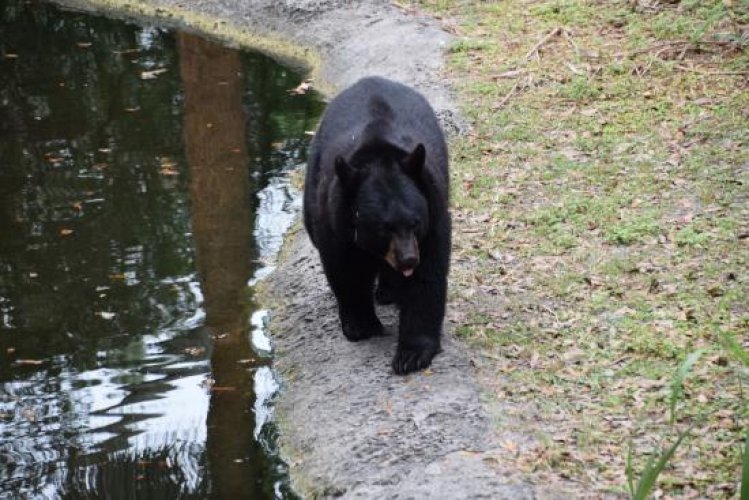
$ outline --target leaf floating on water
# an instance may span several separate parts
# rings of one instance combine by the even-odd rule
[[[175,176],[179,175],[179,171],[175,168],[178,164],[169,157],[158,157],[160,164],[160,174],[167,176]]]
[[[160,170],[160,174],[166,176],[176,176],[180,174],[177,170],[170,168],[163,168]]]
[[[292,89],[287,90],[291,94],[301,95],[306,94],[307,91],[311,88],[311,84],[312,80],[304,80],[296,87]]]
[[[236,389],[235,387],[231,386],[215,386],[215,385],[210,388],[211,391],[220,392],[224,392],[235,391]]]
[[[116,315],[116,313],[104,311],[100,311],[95,314],[106,320],[112,320]]]
[[[124,109],[127,112],[136,112],[140,111],[140,107],[139,106],[137,107],[128,107]]]
[[[37,419],[37,412],[35,409],[31,408],[24,408],[21,413],[24,418],[30,422],[35,422]]]
[[[93,45],[92,42],[77,42],[76,45],[80,48],[89,48]]]
[[[4,54],[4,56],[5,59],[16,59],[18,58],[18,54],[12,53],[8,53]]]
[[[72,234],[73,234],[74,231],[72,229],[66,228],[62,228],[59,232],[60,236],[68,236]]]
[[[58,156],[51,152],[49,152],[44,154],[44,156],[45,160],[53,164],[57,164],[62,162],[63,160],[62,158]]]
[[[205,352],[205,348],[203,347],[191,347],[183,349],[185,353],[191,356],[196,357],[203,355]]]
[[[170,157],[158,157],[160,164],[161,168],[176,167],[177,163],[173,161]]]
[[[158,75],[162,74],[168,71],[168,69],[166,68],[160,68],[156,69],[147,71],[142,71],[140,74],[140,78],[143,80],[149,80],[154,79],[158,77]]]
[[[30,359],[19,359],[14,362],[18,365],[33,366],[37,366],[42,364],[43,362],[42,360]]]
[[[141,49],[137,48],[129,48],[131,49],[126,49],[113,51],[114,54],[119,55],[128,54],[139,53]]]

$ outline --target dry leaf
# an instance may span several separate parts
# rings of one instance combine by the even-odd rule
[[[29,408],[24,408],[21,413],[24,418],[30,422],[34,422],[37,421],[37,413],[35,409]]]
[[[37,366],[42,364],[43,362],[42,360],[30,359],[19,359],[14,362],[18,365],[24,365]]]
[[[148,80],[157,78],[158,76],[159,75],[168,71],[166,68],[160,68],[156,69],[147,71],[142,71],[140,74],[140,78],[143,80]]]
[[[184,349],[184,352],[189,355],[195,357],[203,355],[205,352],[205,348],[203,347],[190,347]]]
[[[291,94],[301,95],[306,94],[307,91],[311,88],[311,84],[312,80],[304,80],[296,87],[287,91]]]

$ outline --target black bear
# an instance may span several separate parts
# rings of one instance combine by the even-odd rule
[[[374,309],[374,286],[378,282],[377,299],[395,302],[400,309],[397,351],[391,365],[396,374],[404,374],[427,367],[440,349],[440,337],[445,311],[451,240],[451,225],[448,207],[449,196],[448,157],[444,137],[434,112],[424,97],[405,85],[379,77],[367,77],[343,91],[329,103],[310,148],[304,191],[304,223],[310,238],[319,251],[325,274],[337,300],[343,334],[352,342],[383,334],[383,327]]]

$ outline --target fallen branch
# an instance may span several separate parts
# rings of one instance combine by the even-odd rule
[[[744,76],[749,77],[749,71],[701,71],[698,69],[680,65],[677,65],[676,68],[683,71],[691,72],[706,76]]]
[[[562,27],[555,28],[541,39],[526,55],[525,58],[526,60],[530,60],[533,55],[537,53],[540,48],[547,43],[551,39],[556,36],[560,36],[562,34],[567,31]]]
[[[519,82],[516,82],[510,92],[506,94],[500,102],[492,106],[492,110],[497,110],[502,108],[516,92],[519,87]]]

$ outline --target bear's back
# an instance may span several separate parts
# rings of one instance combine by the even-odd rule
[[[347,158],[356,148],[361,146],[361,140],[368,128],[376,124],[394,145],[406,151],[410,151],[419,143],[423,144],[427,152],[427,169],[442,182],[447,182],[447,152],[443,134],[433,109],[425,98],[419,93],[406,85],[380,77],[365,77],[336,96],[329,104],[325,112],[314,141],[315,145],[324,145],[319,167],[332,168],[334,157],[340,155]]]

